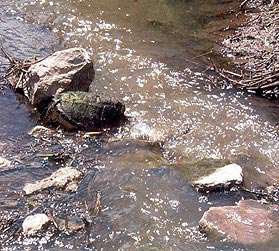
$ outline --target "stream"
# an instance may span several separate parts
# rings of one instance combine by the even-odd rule
[[[222,85],[215,84],[214,77],[206,73],[206,56],[221,39],[213,32],[230,24],[230,15],[225,15],[226,10],[235,8],[233,1],[225,0],[62,0],[2,0],[0,4],[0,42],[8,53],[16,58],[44,57],[60,49],[72,47],[85,47],[92,56],[96,73],[91,89],[106,95],[115,97],[125,103],[129,122],[117,128],[105,131],[101,136],[86,139],[82,133],[68,133],[58,130],[56,137],[40,141],[27,133],[40,122],[38,114],[18,94],[0,85],[0,156],[13,161],[10,168],[0,170],[0,214],[20,217],[45,204],[61,214],[85,216],[84,202],[94,204],[97,190],[101,195],[102,207],[100,215],[93,219],[92,228],[72,234],[47,232],[43,235],[35,237],[17,237],[0,245],[0,250],[184,250],[188,251],[219,250],[258,250],[273,251],[278,250],[279,240],[262,245],[246,246],[234,244],[225,240],[215,241],[209,239],[199,232],[198,223],[204,212],[211,206],[233,205],[242,198],[252,198],[247,194],[239,191],[205,194],[199,194],[189,183],[214,168],[232,162],[242,166],[246,175],[245,186],[249,189],[259,189],[270,183],[276,171],[279,160],[278,125],[279,120],[278,103]],[[49,176],[53,171],[67,163],[67,159],[51,160],[41,156],[46,153],[61,153],[70,158],[72,164],[84,173],[85,177],[81,182],[76,195],[49,191],[28,199],[21,194],[24,184]],[[8,66],[5,58],[0,55],[0,73],[4,74]],[[226,62],[221,56],[212,54],[217,62]]]

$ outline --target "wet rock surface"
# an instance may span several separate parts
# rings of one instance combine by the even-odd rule
[[[85,224],[83,220],[75,216],[70,216],[69,218],[66,214],[66,216],[62,218],[63,217],[57,217],[53,218],[53,222],[56,227],[61,231],[66,231],[71,233],[74,232],[78,231],[84,228],[85,228]]]
[[[260,243],[269,241],[277,237],[279,232],[279,207],[276,205],[264,205],[256,201],[250,200],[241,200],[237,206],[213,207],[208,210],[203,216],[199,223],[201,231],[205,232],[209,237],[216,238],[225,237],[232,241],[247,245],[250,244]]]
[[[209,191],[221,189],[228,189],[234,186],[240,185],[243,181],[243,176],[242,169],[239,165],[235,164],[230,164],[223,167],[219,168],[209,175],[201,178],[193,182],[193,184],[198,190],[203,191]]]
[[[91,129],[103,127],[117,123],[124,119],[125,105],[122,103],[111,98],[100,97],[98,94],[96,94],[85,92],[65,92],[61,94],[56,96],[53,104],[51,104],[46,115],[47,122],[57,123],[61,125],[66,129],[70,130],[77,129],[89,130]]]
[[[55,172],[51,174],[51,176],[41,180],[34,183],[30,183],[25,185],[23,189],[26,195],[29,195],[36,192],[41,191],[45,189],[54,187],[57,188],[64,188],[67,184],[71,182],[76,181],[81,177],[82,173],[76,169],[74,168],[68,167],[64,167],[66,168],[61,168]]]
[[[23,93],[27,97],[31,104],[38,107],[47,102],[58,93],[64,91],[88,91],[89,87],[93,80],[95,75],[93,64],[88,53],[83,48],[72,48],[67,50],[58,51],[51,55],[30,66],[25,77],[26,77],[26,81],[23,83],[19,82],[23,86],[17,86],[17,81],[16,83],[12,81],[12,83],[16,89],[22,89]]]

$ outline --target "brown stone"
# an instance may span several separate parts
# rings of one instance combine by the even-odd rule
[[[37,106],[47,101],[57,94],[63,91],[88,91],[89,87],[93,80],[95,75],[93,64],[87,52],[81,48],[71,48],[65,50],[59,51],[36,63],[30,66],[26,75],[27,79],[23,86],[15,86],[15,88],[20,89],[24,92],[24,94],[29,100],[32,105]]]
[[[208,210],[203,216],[199,223],[200,230],[208,235],[208,237],[225,237],[232,241],[243,244],[253,244],[266,242],[275,238],[279,232],[279,206],[275,205],[265,205],[253,200],[243,200],[239,202],[237,206],[213,207]]]

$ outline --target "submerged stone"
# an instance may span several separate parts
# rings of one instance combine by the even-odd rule
[[[55,219],[54,220],[57,228],[62,231],[75,232],[80,230],[84,228],[85,226],[85,224],[82,219],[79,218],[74,216],[67,216],[63,218],[61,217],[55,217]]]
[[[35,234],[50,222],[50,218],[45,214],[34,214],[36,215],[31,215],[26,218],[23,222],[22,226],[23,230],[23,233],[26,235],[33,235]]]
[[[200,230],[205,233],[211,238],[222,238],[224,237],[236,242],[243,244],[251,244],[267,242],[278,236],[279,230],[279,207],[276,205],[264,205],[252,200],[241,200],[237,206],[213,207],[208,210],[203,216],[199,223]]]
[[[53,187],[59,188],[63,188],[68,184],[74,181],[76,181],[80,179],[82,174],[81,172],[73,168],[69,167],[64,167],[66,168],[61,168],[55,172],[51,174],[51,176],[41,180],[34,183],[29,183],[25,185],[23,189],[26,195],[29,195],[38,191]]]
[[[98,158],[99,159],[104,161],[104,163],[113,163],[114,167],[119,169],[128,168],[132,166],[139,169],[146,168],[150,168],[167,165],[168,163],[163,154],[160,143],[151,141],[142,140],[120,139],[122,140],[114,139],[110,139],[109,141],[99,153]]]
[[[66,92],[56,96],[55,100],[48,110],[46,117],[49,122],[58,123],[66,129],[70,130],[77,129],[88,130],[101,127],[110,125],[118,122],[124,118],[125,105],[118,101],[114,101],[109,98],[100,98],[99,96],[92,93],[82,92]]]
[[[207,191],[219,189],[225,189],[230,188],[235,185],[240,185],[243,181],[243,176],[242,169],[239,165],[235,164],[230,164],[216,170],[211,174],[207,176],[201,178],[193,182],[193,185],[199,190],[203,191]]]

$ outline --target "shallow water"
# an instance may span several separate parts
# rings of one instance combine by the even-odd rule
[[[76,250],[82,248],[112,250],[118,249],[135,250],[262,250],[262,247],[243,247],[223,242],[211,242],[197,231],[198,222],[204,211],[211,205],[231,205],[244,195],[239,193],[214,194],[210,196],[202,196],[192,189],[188,182],[204,169],[216,166],[218,161],[235,161],[244,165],[249,177],[246,186],[260,186],[269,180],[257,179],[264,170],[278,168],[277,104],[228,88],[216,88],[211,77],[203,72],[205,68],[205,58],[199,55],[209,52],[215,45],[213,32],[229,23],[230,17],[225,18],[221,14],[232,5],[231,1],[128,0],[79,1],[61,0],[54,1],[42,0],[3,0],[0,4],[1,21],[0,30],[2,45],[11,55],[22,58],[34,56],[44,56],[56,50],[67,47],[81,46],[89,50],[95,63],[96,75],[92,90],[113,96],[125,102],[130,123],[115,130],[97,141],[81,139],[80,135],[63,134],[57,143],[45,141],[43,145],[26,134],[37,122],[38,118],[35,112],[9,90],[4,90],[5,95],[0,95],[0,146],[3,156],[13,160],[13,169],[1,171],[0,195],[5,199],[1,200],[1,209],[6,210],[12,208],[17,211],[29,211],[20,192],[25,183],[46,176],[60,165],[37,157],[38,153],[64,150],[76,161],[76,165],[86,172],[94,166],[100,170],[95,180],[81,185],[87,192],[80,191],[80,196],[61,206],[71,214],[76,202],[91,200],[97,189],[102,193],[104,211],[96,220],[93,231],[85,238],[83,232],[73,236],[62,235],[24,240],[18,239],[10,249],[16,249],[36,245],[52,250],[62,250],[65,246]],[[134,138],[165,142],[161,147],[130,140]],[[277,250],[276,243],[264,246],[266,250]],[[84,208],[77,208],[76,214],[83,214]],[[112,137],[116,142],[105,144]],[[207,164],[201,164],[197,161],[205,160]],[[3,57],[0,62],[6,62]]]

